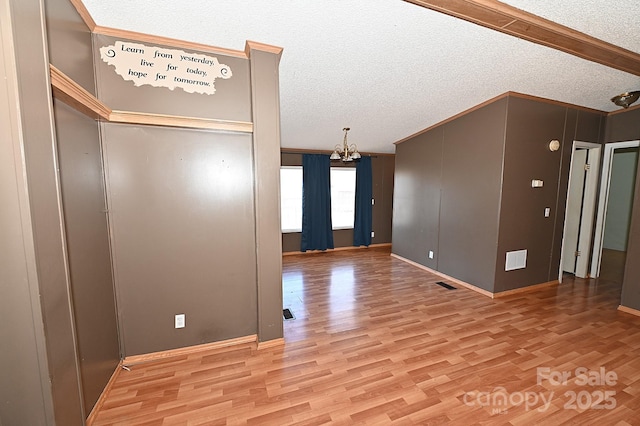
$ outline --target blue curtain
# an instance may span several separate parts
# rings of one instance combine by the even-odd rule
[[[330,169],[330,155],[316,154],[303,154],[303,189],[302,222],[301,251],[312,250],[325,250],[334,248],[331,214]]]
[[[354,239],[353,245],[357,247],[362,245],[367,246],[371,245],[372,218],[372,166],[371,157],[367,157],[363,156],[356,164],[356,181],[355,204]]]

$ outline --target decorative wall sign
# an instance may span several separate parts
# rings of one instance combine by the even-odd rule
[[[215,90],[214,82],[216,78],[228,79],[233,75],[229,66],[219,63],[217,58],[201,54],[189,53],[181,50],[169,49],[128,42],[116,41],[114,45],[100,48],[101,57],[104,62],[115,67],[115,72],[125,80],[133,82],[135,86],[148,85],[173,89],[178,87],[189,93],[214,94]]]

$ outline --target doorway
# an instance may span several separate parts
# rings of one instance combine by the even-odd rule
[[[591,262],[590,276],[596,278],[600,276],[603,250],[610,250],[617,255],[621,252],[626,252],[626,243],[628,236],[628,221],[630,217],[638,158],[638,152],[640,145],[640,140],[610,143],[604,146],[603,163],[599,200],[594,238],[594,244]]]
[[[602,146],[598,144],[578,141],[574,141],[571,158],[567,199],[559,275],[558,280],[562,282],[563,273],[568,272],[580,278],[586,278],[588,274],[592,232],[594,219],[598,181],[598,170]]]

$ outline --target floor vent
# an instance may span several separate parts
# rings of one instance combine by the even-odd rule
[[[449,290],[455,290],[456,288],[451,285],[441,281],[439,281],[435,283]]]
[[[283,316],[284,320],[291,320],[295,319],[295,318],[293,314],[289,308],[285,308],[287,309],[283,309]]]

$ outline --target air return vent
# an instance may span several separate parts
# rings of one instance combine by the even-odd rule
[[[295,318],[293,314],[289,308],[285,308],[287,309],[283,309],[283,316],[284,320],[291,320],[295,319]]]
[[[435,283],[449,290],[454,290],[457,288],[453,286],[444,282],[440,281],[439,281]]]
[[[505,271],[509,271],[514,270],[526,268],[527,250],[522,250],[507,252],[506,254]]]

